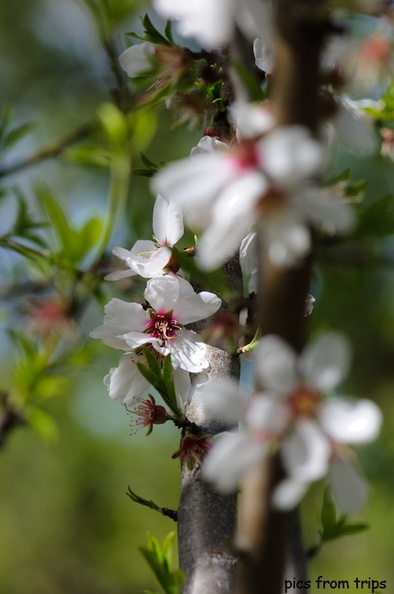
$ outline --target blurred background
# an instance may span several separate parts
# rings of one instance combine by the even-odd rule
[[[88,333],[102,322],[103,304],[121,288],[96,285],[90,276],[78,301],[78,328],[62,326],[62,333],[69,333],[74,355],[45,381],[27,375],[26,368],[54,346],[58,337],[36,336],[34,324],[38,304],[53,294],[41,281],[52,261],[32,266],[32,260],[3,243],[0,252],[1,291],[0,396],[30,386],[36,398],[30,405],[31,423],[11,431],[0,450],[0,591],[9,594],[135,594],[158,587],[137,546],[145,544],[148,530],[161,540],[176,527],[172,521],[132,502],[126,495],[128,485],[141,496],[170,508],[177,508],[179,489],[179,464],[170,457],[178,446],[178,433],[168,425],[156,427],[149,440],[142,434],[130,437],[129,416],[120,404],[110,400],[102,381],[109,368],[116,365],[120,354],[89,340]],[[1,154],[0,235],[5,237],[18,215],[19,194],[35,221],[45,219],[52,207],[56,200],[73,229],[79,230],[92,218],[101,229],[111,203],[111,171],[94,163],[92,145],[85,147],[85,159],[65,150],[60,158],[44,160],[11,173],[9,168],[51,141],[90,123],[102,104],[112,100],[119,88],[111,53],[102,41],[110,38],[116,56],[131,43],[124,33],[142,29],[138,17],[144,13],[143,3],[127,0],[16,0],[0,3],[0,109],[12,105],[15,110],[11,128],[34,122],[30,132]],[[370,530],[329,543],[310,563],[310,578],[387,580],[387,592],[394,583],[392,532],[394,528],[393,495],[394,409],[391,402],[394,389],[394,247],[390,225],[377,241],[373,234],[338,247],[321,248],[311,290],[317,301],[309,321],[312,332],[328,328],[342,331],[350,337],[354,350],[352,374],[342,392],[376,400],[384,411],[385,424],[379,441],[360,450],[361,465],[372,492],[367,504],[354,521],[369,522]],[[108,244],[130,248],[137,239],[150,239],[153,202],[146,177],[133,177],[121,213],[111,226]],[[175,127],[165,109],[158,107],[157,127],[153,124],[154,142],[144,138],[141,145],[149,158],[156,164],[185,155],[201,136],[202,128]],[[367,179],[365,205],[390,194],[394,186],[393,167],[378,154],[366,158],[343,151],[336,156],[336,173],[351,167],[352,177]],[[314,545],[319,538],[322,485],[313,487],[302,505],[306,547]],[[66,292],[76,278],[57,262],[58,277],[52,279],[55,293]],[[93,273],[100,278],[116,264],[107,249]],[[80,270],[88,270],[95,253],[86,252],[82,261],[70,260]],[[52,245],[60,238],[51,237],[48,229],[40,228],[39,235]],[[391,202],[380,220],[394,221]],[[143,284],[130,285],[130,297],[141,292]],[[9,331],[26,336],[25,342],[11,340]],[[85,304],[89,288],[94,287],[96,298]],[[102,10],[108,16],[101,28],[97,16]],[[82,345],[75,356],[75,343]]]

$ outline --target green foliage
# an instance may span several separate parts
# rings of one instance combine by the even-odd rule
[[[9,231],[0,237],[0,247],[8,248],[37,263],[40,259],[45,257],[45,254],[36,248],[41,248],[46,249],[48,246],[42,235],[36,231],[47,226],[47,222],[36,221],[29,212],[25,198],[22,193],[18,188],[14,188],[13,192],[17,200],[17,209],[16,216]]]
[[[181,585],[183,580],[183,576],[181,571],[171,569],[173,549],[173,543],[175,536],[175,532],[172,532],[167,535],[161,547],[157,538],[151,533],[147,533],[148,544],[139,547],[139,549],[149,565],[161,587],[163,594],[179,594]],[[145,594],[162,594],[149,590],[145,590]]]
[[[320,533],[322,544],[328,541],[349,535],[357,534],[366,530],[370,527],[365,523],[354,523],[348,522],[346,516],[344,515],[337,517],[336,509],[328,487],[324,494],[321,516],[322,530]]]
[[[394,78],[393,76],[386,90],[383,94],[381,98],[375,105],[366,107],[364,108],[365,112],[381,122],[393,122],[394,118]]]
[[[27,135],[35,126],[33,123],[27,123],[18,125],[14,125],[13,122],[15,115],[15,109],[9,105],[5,105],[0,112],[0,153],[8,151],[10,149]]]
[[[369,206],[359,209],[359,214],[356,228],[354,232],[353,237],[357,239],[372,238],[379,238],[394,234],[394,195],[390,195],[377,200]]]
[[[135,34],[137,33],[131,32],[126,34],[130,36],[141,40],[150,42],[155,44],[164,45],[168,46],[174,44],[172,33],[171,22],[168,20],[165,29],[165,37],[154,27],[147,13],[141,19],[142,24],[144,29],[144,32],[142,36]]]
[[[165,357],[161,362],[156,357],[147,347],[143,347],[143,352],[146,359],[147,366],[137,362],[138,369],[147,380],[158,392],[177,419],[182,420],[184,419],[183,413],[179,408],[177,401],[174,385],[171,358],[170,354]]]
[[[95,359],[98,347],[93,343],[80,341],[76,343],[72,339],[69,345],[63,343],[63,332],[53,325],[52,332],[39,338],[22,331],[9,330],[9,335],[15,347],[15,355],[12,368],[12,383],[9,389],[9,399],[16,410],[20,411],[22,416],[45,441],[52,443],[57,434],[55,421],[43,408],[47,400],[68,394],[76,375]]]
[[[351,178],[351,171],[349,167],[339,174],[329,180],[328,185],[331,186],[338,187],[342,191],[344,196],[350,201],[354,203],[362,202],[365,197],[365,190],[367,183],[365,179],[359,179],[355,180]]]
[[[266,90],[262,87],[261,83],[251,71],[241,62],[237,60],[233,60],[232,65],[245,86],[249,94],[252,101],[263,101],[266,97]]]
[[[57,248],[52,251],[51,256],[52,262],[60,267],[75,269],[82,265],[91,252],[96,250],[100,239],[103,233],[103,222],[96,217],[92,217],[85,222],[80,229],[75,229],[69,221],[69,217],[62,207],[58,198],[46,187],[41,185],[36,187],[36,195],[39,202],[43,207],[47,216],[57,244]]]

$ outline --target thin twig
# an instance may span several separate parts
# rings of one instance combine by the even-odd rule
[[[177,512],[174,510],[160,506],[151,500],[148,500],[136,494],[129,486],[126,495],[134,502],[147,507],[165,516],[170,518],[176,522],[177,520]]]
[[[27,157],[2,168],[0,166],[0,178],[7,176],[26,168],[40,163],[48,159],[53,158],[59,155],[68,147],[86,137],[91,131],[94,125],[92,122],[81,125],[74,130],[59,138],[51,141]]]

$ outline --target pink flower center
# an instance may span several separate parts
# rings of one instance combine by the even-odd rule
[[[366,40],[361,47],[360,60],[366,59],[367,61],[385,65],[390,59],[391,55],[391,45],[390,40],[380,35],[373,35]]]
[[[259,158],[259,154],[254,141],[250,140],[244,140],[239,142],[229,156],[229,161],[233,172],[240,173],[254,169],[258,169],[260,165]]]
[[[145,332],[149,334],[154,338],[159,339],[163,347],[167,340],[171,340],[177,336],[177,330],[181,328],[176,319],[172,317],[173,312],[160,313],[150,309],[149,311],[150,315],[150,319],[146,323],[146,328]]]
[[[290,408],[292,409],[294,416],[312,417],[316,416],[321,403],[322,396],[318,391],[306,387],[302,387],[293,391],[288,397]]]

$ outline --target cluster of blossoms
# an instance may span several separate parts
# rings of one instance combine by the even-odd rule
[[[189,283],[180,275],[170,271],[172,267],[170,247],[183,235],[183,221],[180,211],[167,203],[165,199],[158,195],[154,208],[153,225],[156,241],[138,241],[130,251],[117,247],[112,251],[129,266],[126,270],[113,273],[107,277],[113,280],[137,274],[149,279],[144,293],[145,303],[130,303],[114,298],[105,307],[104,324],[90,333],[93,338],[99,338],[109,346],[122,350],[124,354],[117,368],[113,368],[104,380],[111,398],[118,399],[125,405],[138,405],[141,417],[151,418],[156,412],[162,420],[161,412],[156,409],[148,414],[149,403],[142,409],[140,398],[150,385],[138,368],[138,363],[146,363],[142,347],[146,346],[159,359],[171,354],[174,381],[179,409],[183,409],[190,390],[190,373],[198,373],[208,368],[208,362],[205,355],[205,346],[198,334],[184,326],[210,316],[220,308],[221,300],[212,293],[204,291],[197,294]],[[151,400],[150,404],[155,408],[155,402]],[[143,428],[141,424],[135,427]]]
[[[234,139],[226,143],[214,129],[202,137],[186,159],[168,165],[153,176],[151,187],[157,196],[153,214],[154,241],[137,241],[131,251],[117,246],[112,252],[128,266],[125,270],[110,273],[106,278],[113,281],[136,275],[148,279],[143,302],[128,303],[114,298],[105,307],[104,324],[90,334],[124,353],[117,368],[104,377],[110,396],[135,409],[134,431],[167,421],[172,415],[150,395],[148,400],[141,398],[150,385],[139,364],[146,364],[147,350],[160,362],[170,354],[178,408],[184,412],[189,399],[198,395],[192,391],[190,375],[209,370],[203,338],[184,326],[214,315],[222,304],[215,294],[204,291],[196,293],[172,255],[172,250],[184,233],[184,218],[196,235],[196,263],[208,273],[238,254],[249,293],[257,293],[258,241],[274,267],[284,269],[298,266],[312,248],[312,233],[342,234],[350,230],[356,218],[340,184],[328,186],[322,184],[333,149],[332,139],[340,139],[354,149],[365,152],[374,149],[373,120],[365,112],[374,102],[356,101],[347,94],[363,80],[374,88],[386,78],[391,60],[391,44],[387,30],[375,31],[360,43],[358,52],[336,38],[328,41],[322,61],[322,97],[327,113],[317,137],[303,126],[276,127],[269,99],[259,103],[236,102],[227,110]],[[279,336],[263,336],[254,352],[257,392],[248,402],[234,382],[210,382],[199,394],[208,416],[240,429],[220,434],[209,443],[206,438],[186,432],[174,457],[184,456],[191,465],[205,460],[203,474],[223,490],[235,489],[244,473],[270,455],[279,454],[285,477],[273,492],[273,503],[282,510],[295,506],[311,483],[329,475],[336,501],[346,514],[356,510],[365,499],[366,488],[354,464],[353,446],[371,441],[379,434],[382,413],[370,400],[355,401],[332,395],[348,368],[349,349],[342,336],[328,333],[315,340],[299,357]],[[235,0],[154,0],[154,7],[161,16],[177,20],[181,35],[195,37],[205,47],[219,48],[231,43],[236,29],[252,44],[257,68],[275,77],[270,4],[259,0],[247,0],[240,11]],[[154,60],[159,61],[162,77],[176,78],[192,57],[179,46],[158,46],[149,41],[127,49],[120,57],[121,66],[132,78],[151,68]],[[378,76],[361,76],[360,54],[378,66]],[[390,129],[385,134],[387,155],[392,150]],[[314,298],[307,295],[305,315],[311,312]]]

